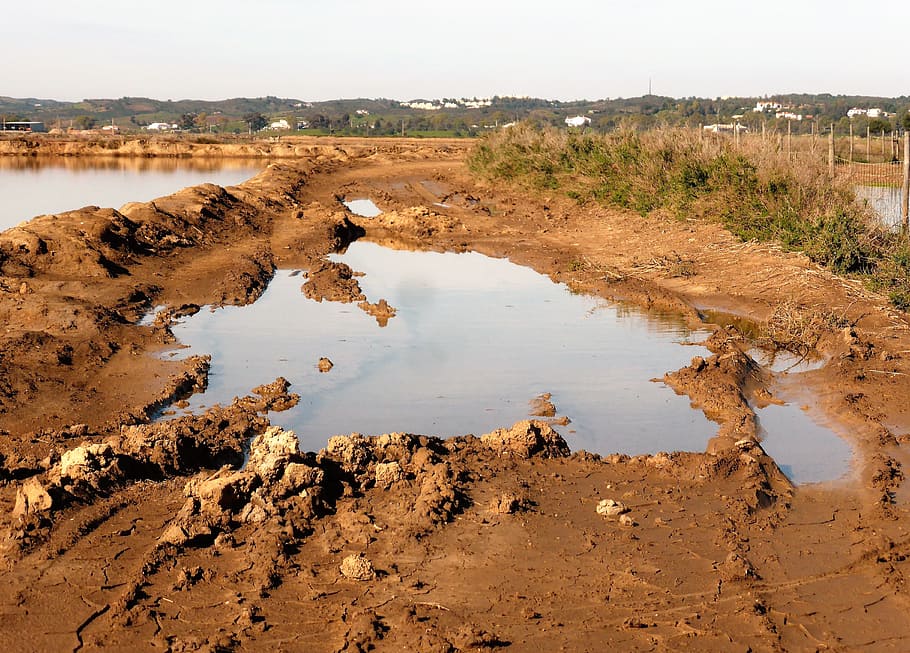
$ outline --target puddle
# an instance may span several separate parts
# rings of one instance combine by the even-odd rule
[[[664,450],[702,450],[717,428],[689,405],[689,400],[652,379],[688,363],[692,356],[708,354],[701,346],[683,347],[680,342],[700,341],[708,332],[691,333],[677,316],[647,316],[631,308],[573,294],[530,269],[476,254],[391,251],[371,243],[357,242],[339,259],[367,275],[358,279],[370,302],[384,298],[398,311],[384,329],[355,305],[308,301],[300,291],[302,278],[280,270],[261,299],[251,306],[204,310],[173,327],[178,340],[192,346],[180,354],[209,353],[213,358],[208,391],[191,399],[190,410],[228,401],[264,381],[285,375],[302,398],[296,409],[272,415],[274,422],[296,431],[307,449],[320,449],[332,434],[356,432],[372,434],[400,431],[443,435],[480,434],[528,417],[530,399],[549,391],[559,412],[573,421],[560,429],[573,448],[601,452],[649,453]],[[324,355],[335,364],[330,373],[319,373],[316,362]]]
[[[783,405],[771,405],[756,411],[763,436],[762,446],[794,484],[815,483],[839,479],[849,474],[854,452],[847,441],[836,432],[834,424],[828,422],[821,416],[804,409],[794,401]]]
[[[359,199],[346,200],[342,202],[348,209],[350,211],[356,215],[363,217],[372,218],[381,214],[382,210],[371,200],[367,198],[357,198]]]
[[[572,448],[607,454],[617,452],[633,454],[678,450],[703,451],[718,427],[657,379],[689,363],[693,356],[710,354],[699,344],[710,332],[690,330],[678,315],[643,312],[635,307],[575,294],[530,269],[477,254],[396,251],[358,240],[345,254],[332,257],[366,274],[357,278],[370,303],[384,299],[397,310],[385,328],[354,304],[309,301],[299,289],[304,280],[298,271],[280,270],[259,301],[250,306],[201,311],[173,328],[178,340],[191,346],[177,355],[212,354],[209,390],[190,399],[190,412],[248,393],[251,387],[284,375],[302,397],[297,408],[270,416],[275,423],[297,431],[305,450],[321,449],[331,435],[357,432],[372,434],[399,431],[446,436],[486,432],[528,417],[530,399],[549,391],[560,416],[570,417],[571,424],[557,427]],[[848,444],[796,406],[771,406],[758,412],[767,436],[762,444],[796,483],[836,479],[846,472],[852,455]],[[321,356],[335,364],[326,374],[316,367]]]

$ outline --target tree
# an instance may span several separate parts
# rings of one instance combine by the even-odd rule
[[[904,130],[910,131],[910,111],[906,112],[901,120],[901,124]]]
[[[87,115],[82,115],[75,118],[73,122],[74,127],[80,130],[88,130],[94,128],[97,123],[96,119],[94,117]]]
[[[202,131],[206,131],[208,128],[208,116],[206,112],[202,112],[196,115],[194,122],[195,127],[196,127]]]
[[[250,132],[258,131],[264,128],[268,123],[265,117],[260,112],[251,112],[243,115],[243,120],[249,127]]]
[[[192,130],[195,126],[195,121],[198,114],[192,113],[183,113],[180,119],[179,125],[181,130],[188,131]]]
[[[884,131],[890,131],[892,127],[889,121],[881,118],[874,118],[869,121],[868,126],[869,131],[873,133],[878,133]]]

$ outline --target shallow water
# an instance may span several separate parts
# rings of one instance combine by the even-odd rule
[[[708,353],[701,347],[679,344],[702,339],[708,332],[692,334],[677,316],[645,316],[636,310],[577,295],[529,269],[477,254],[449,254],[395,251],[358,241],[339,259],[367,275],[358,279],[370,302],[385,298],[398,312],[384,328],[354,305],[308,301],[299,290],[304,278],[280,271],[262,298],[252,306],[201,312],[174,328],[175,336],[192,347],[187,353],[212,353],[213,363],[209,391],[193,399],[191,408],[228,401],[258,383],[284,375],[302,397],[299,407],[274,416],[274,421],[297,431],[306,448],[319,449],[333,433],[404,431],[439,435],[480,434],[528,417],[530,399],[550,391],[559,414],[572,418],[571,424],[559,428],[574,450],[639,453],[676,449],[701,450],[717,428],[689,406],[689,400],[652,379],[688,363],[692,356]],[[336,365],[329,374],[318,373],[316,362],[325,355]]]
[[[382,211],[371,199],[365,198],[346,200],[343,203],[351,212],[358,216],[370,218],[380,215]]]
[[[895,229],[900,227],[901,217],[900,201],[901,197],[901,190],[899,187],[865,186],[859,185],[854,187],[858,199],[867,202],[881,221],[884,226]]]
[[[118,208],[128,202],[147,201],[176,192],[186,187],[206,183],[213,183],[223,186],[238,184],[260,172],[268,163],[264,161],[223,159],[211,160],[112,157],[108,158],[68,158],[0,157],[0,230],[5,230],[38,215],[58,213],[91,205]]]
[[[835,431],[836,425],[794,401],[783,405],[771,405],[756,411],[762,432],[762,447],[776,461],[783,472],[796,484],[813,483],[837,479],[848,473],[854,455],[848,442]]]
[[[273,422],[297,431],[305,449],[320,449],[333,434],[404,431],[445,436],[484,432],[528,417],[530,399],[549,391],[560,416],[569,416],[571,424],[557,427],[574,450],[635,454],[671,450],[702,451],[718,428],[656,378],[688,364],[693,356],[710,354],[698,344],[709,331],[691,332],[677,315],[643,313],[639,309],[573,293],[530,269],[474,253],[463,254],[397,251],[359,240],[337,259],[366,274],[358,279],[370,303],[385,298],[398,312],[384,328],[353,304],[308,301],[299,290],[305,278],[296,271],[280,270],[262,298],[251,306],[202,311],[173,328],[178,339],[192,347],[178,354],[211,353],[212,365],[209,390],[191,399],[190,412],[246,394],[253,386],[285,375],[302,400],[292,411],[272,415]],[[757,411],[766,433],[763,444],[796,483],[836,479],[849,469],[850,449],[836,434],[793,405]],[[324,355],[336,365],[329,373],[320,373],[315,364]]]

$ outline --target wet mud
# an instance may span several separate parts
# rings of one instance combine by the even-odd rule
[[[89,208],[37,219],[0,234],[0,462],[1,644],[9,650],[290,650],[322,651],[625,650],[901,650],[908,647],[907,535],[903,464],[910,423],[906,407],[910,331],[905,317],[888,309],[886,300],[814,267],[803,257],[736,241],[715,225],[639,217],[479,184],[462,166],[463,149],[436,142],[353,142],[302,151],[236,187],[201,186],[119,210]],[[207,358],[164,358],[174,320],[208,305],[247,304],[261,295],[277,267],[307,270],[301,291],[316,300],[358,303],[378,320],[394,319],[395,309],[383,300],[368,304],[350,267],[326,258],[360,237],[402,248],[481,252],[530,266],[579,291],[677,311],[699,327],[704,306],[732,310],[761,323],[785,300],[840,312],[850,327],[819,334],[817,348],[830,361],[806,377],[818,389],[819,407],[849,426],[857,456],[854,475],[837,483],[794,487],[760,445],[753,406],[774,401],[776,375],[748,355],[754,343],[736,326],[716,327],[705,355],[663,379],[717,425],[700,452],[602,456],[569,450],[547,394],[528,407],[537,417],[487,433],[442,439],[433,434],[331,435],[320,451],[301,451],[296,434],[271,425],[267,413],[291,408],[307,388],[250,380],[249,394],[196,415],[155,419],[207,383]],[[337,197],[372,197],[384,212],[373,219],[352,215]],[[696,262],[684,280],[652,262],[675,257]]]

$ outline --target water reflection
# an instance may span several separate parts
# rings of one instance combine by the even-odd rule
[[[849,443],[835,431],[836,425],[827,421],[820,415],[809,411],[792,401],[783,405],[771,405],[756,411],[760,428],[763,435],[762,446],[769,455],[777,461],[782,471],[796,484],[820,482],[840,478],[848,473],[853,456]],[[796,399],[795,394],[787,399]]]
[[[113,170],[135,172],[162,172],[195,171],[207,172],[225,170],[261,170],[269,163],[260,158],[211,158],[207,157],[191,158],[166,157],[88,156],[44,156],[38,157],[0,156],[0,171],[12,171],[57,169],[71,171],[100,170]]]
[[[380,215],[382,211],[373,201],[367,198],[345,200],[343,203],[351,212],[358,216],[370,218]]]
[[[901,210],[900,206],[901,194],[901,189],[897,187],[871,186],[858,185],[854,187],[858,200],[867,202],[881,222],[883,226],[893,229],[899,228],[901,223]]]
[[[122,157],[0,157],[0,230],[7,229],[37,215],[58,213],[91,205],[118,208],[127,202],[147,201],[176,192],[185,187],[206,183],[228,186],[240,183],[260,172],[268,163],[262,160],[231,159],[126,158]]]
[[[548,391],[561,414],[571,418],[571,424],[561,428],[572,448],[603,452],[643,453],[664,450],[702,450],[717,428],[689,405],[689,400],[652,379],[688,363],[692,355],[708,353],[699,346],[683,347],[680,343],[700,341],[708,332],[691,332],[679,317],[651,316],[590,297],[576,295],[529,269],[474,253],[464,254],[395,251],[358,241],[339,259],[367,275],[358,279],[370,302],[385,298],[398,312],[385,329],[378,329],[375,320],[352,305],[306,300],[300,291],[301,279],[281,270],[261,299],[252,306],[200,312],[173,329],[180,340],[193,346],[186,353],[212,353],[213,363],[209,391],[191,401],[191,411],[244,394],[254,385],[283,374],[303,397],[298,408],[272,416],[275,422],[296,430],[307,449],[321,449],[330,435],[355,431],[373,434],[399,430],[443,435],[478,434],[528,417],[529,399]],[[336,364],[330,373],[320,375],[315,363],[324,355]]]

